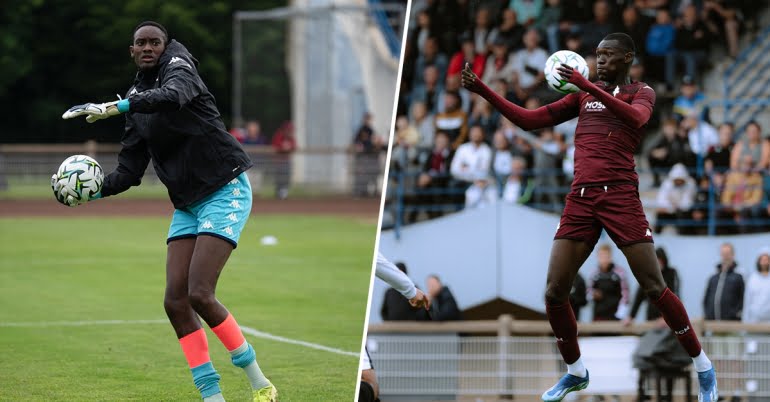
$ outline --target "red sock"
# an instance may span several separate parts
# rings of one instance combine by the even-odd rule
[[[212,330],[227,349],[228,351],[232,351],[244,344],[245,340],[241,330],[231,313],[227,317],[222,323],[212,328]]]
[[[201,328],[179,339],[181,347],[191,369],[197,367],[210,361],[207,339],[205,331]]]
[[[579,346],[577,340],[577,322],[573,311],[569,302],[559,305],[551,305],[546,302],[546,313],[552,329],[557,340],[557,345],[565,363],[571,364],[578,360],[580,356]]]
[[[695,357],[699,355],[702,349],[696,334],[692,327],[686,311],[679,298],[667,288],[666,288],[661,296],[657,301],[653,301],[654,305],[658,308],[667,324],[674,332],[678,340],[687,352],[690,357]]]

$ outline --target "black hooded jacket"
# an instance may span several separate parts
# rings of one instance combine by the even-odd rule
[[[710,277],[707,286],[703,301],[705,318],[708,320],[740,320],[743,307],[745,285],[742,275],[735,271],[737,264],[733,263],[724,273],[720,264],[717,265],[717,273]]]
[[[125,132],[121,141],[122,147],[118,158],[119,166],[105,178],[101,193],[103,197],[120,193],[139,184],[148,164],[151,159],[156,173],[168,190],[169,196],[176,209],[184,208],[214,192],[252,166],[252,162],[240,145],[227,131],[215,103],[215,99],[204,84],[197,71],[198,62],[181,43],[172,39],[159,59],[157,67],[149,71],[140,71],[128,92],[129,110],[125,115],[126,121]]]

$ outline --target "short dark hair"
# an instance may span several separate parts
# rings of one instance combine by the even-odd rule
[[[168,44],[169,37],[168,32],[164,26],[157,22],[148,20],[149,21],[144,21],[138,24],[134,29],[132,33],[132,43],[133,41],[133,37],[140,28],[147,26],[152,26],[157,28],[162,31],[162,32],[164,36],[164,42]]]
[[[618,33],[612,33],[604,37],[603,40],[614,40],[618,42],[623,50],[627,52],[635,53],[636,51],[635,45],[633,39],[628,35],[624,33]]]
[[[405,274],[407,274],[407,267],[405,263],[403,262],[396,262],[394,265],[402,272]]]

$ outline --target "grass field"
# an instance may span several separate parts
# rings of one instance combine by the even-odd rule
[[[169,218],[95,218],[83,219],[1,218],[0,227],[0,399],[13,401],[92,400],[191,401],[200,399],[171,326],[164,322],[95,324],[90,320],[164,320],[162,303],[164,287],[165,239]],[[305,216],[253,216],[243,233],[241,241],[220,278],[217,295],[242,325],[276,335],[357,353],[360,346],[367,299],[375,225],[348,218]],[[262,369],[278,388],[281,401],[353,401],[359,358],[246,335],[256,351]],[[212,361],[222,376],[221,385],[226,399],[234,401],[250,400],[250,392],[246,376],[229,362],[229,354],[207,328]],[[263,235],[277,236],[279,245],[261,246],[259,240]],[[70,325],[77,321],[87,321],[81,325]]]

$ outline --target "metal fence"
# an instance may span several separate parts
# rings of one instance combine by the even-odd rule
[[[271,191],[280,181],[286,181],[293,191],[306,194],[331,195],[348,194],[356,190],[374,196],[380,193],[385,159],[385,153],[367,154],[355,154],[344,148],[320,148],[299,150],[289,155],[275,153],[270,146],[244,146],[255,165],[248,173],[255,193]],[[105,172],[110,172],[117,167],[119,144],[111,144],[89,142],[80,144],[40,145],[22,145],[0,144],[0,185],[4,183],[5,187],[10,189],[15,185],[33,185],[48,186],[52,175],[64,159],[73,154],[86,154],[95,158],[102,166]],[[333,166],[333,177],[326,175],[307,174],[308,169],[296,169],[300,166]],[[151,162],[143,179],[143,184],[160,184]]]
[[[499,321],[440,323],[389,323],[370,326],[367,345],[379,382],[383,401],[400,399],[443,400],[466,399],[480,401],[514,397],[536,397],[551,386],[566,370],[549,330],[548,322],[539,321],[513,321],[503,318]],[[692,323],[701,331],[701,343],[715,366],[722,396],[759,400],[770,397],[770,324],[763,325],[701,321]],[[652,326],[648,323],[631,327],[622,327],[620,323],[580,323],[581,347],[586,365],[591,371],[591,386],[580,395],[612,395],[625,396],[638,395],[639,371],[632,366],[631,357],[638,343],[638,334]],[[646,395],[655,395],[656,385],[646,379],[641,385]],[[681,382],[674,387],[673,396],[685,396],[685,382]],[[697,380],[695,372],[690,368],[692,395],[697,395]],[[613,334],[620,336],[594,336]]]

